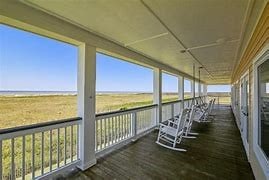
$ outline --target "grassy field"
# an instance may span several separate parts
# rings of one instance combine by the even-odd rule
[[[76,101],[77,97],[73,95],[56,95],[54,96],[0,96],[0,129],[8,128],[17,126],[33,124],[53,120],[68,118],[77,116],[77,103]],[[123,109],[152,104],[152,94],[103,94],[101,95],[97,95],[96,100],[96,112],[103,112]],[[3,179],[10,179],[11,157],[11,141],[8,140],[3,141],[2,158],[3,162],[2,166],[3,172]],[[29,135],[25,137],[25,143],[26,149],[25,153],[26,165],[26,174],[28,174],[26,179],[31,179],[31,173],[33,167],[31,162],[32,150],[31,146],[32,142],[32,137]],[[20,137],[14,140],[15,152],[16,177],[20,177],[21,172],[22,154],[22,138]],[[36,174],[40,174],[41,162],[41,133],[35,133],[35,168]],[[45,132],[44,137],[45,144],[44,151],[44,164],[46,170],[49,165],[49,145],[49,132]],[[52,149],[53,157],[52,161],[54,168],[57,161],[57,134],[56,130],[52,130]],[[60,133],[60,159],[63,163],[64,137],[63,128]],[[171,101],[177,99],[177,94],[165,94],[163,97],[163,102]],[[67,129],[67,155],[70,159],[71,156],[70,151],[70,129]],[[73,141],[73,152],[76,152],[76,141]],[[74,134],[76,137],[76,129],[74,129]]]
[[[77,97],[74,95],[57,95],[53,96],[0,96],[0,129],[18,126],[19,125],[25,125],[38,123],[48,121],[68,118],[77,116]],[[96,112],[98,113],[112,111],[129,108],[152,104],[153,94],[141,93],[139,94],[98,94],[96,97]],[[163,94],[163,102],[173,101],[177,99],[177,93],[172,93],[168,94]],[[220,97],[219,99],[220,103],[225,104],[230,104],[230,97]],[[185,96],[189,98],[189,95]]]
[[[53,120],[68,118],[77,116],[77,97],[74,95],[52,95],[50,96],[0,96],[0,129],[32,124]],[[118,110],[152,104],[152,94],[144,94],[100,94],[96,96],[96,113]],[[3,142],[3,152],[2,156],[3,164],[3,179],[10,179],[11,147],[11,141],[9,140]],[[35,133],[35,166],[36,174],[40,174],[41,160],[41,133]],[[25,137],[26,153],[25,151],[26,163],[27,179],[31,179],[30,173],[32,168],[31,161],[32,148],[31,147],[32,140],[31,135]],[[20,178],[21,168],[16,165],[21,165],[22,153],[21,149],[22,145],[22,139],[20,137],[15,139],[15,155],[16,173]],[[57,151],[57,134],[56,130],[52,130],[52,149],[53,157],[52,161],[54,168],[57,161],[56,157]],[[47,168],[49,164],[49,148],[48,144],[49,142],[49,136],[48,132],[45,132],[44,139],[46,146],[44,147],[45,155],[44,166]],[[64,128],[60,132],[60,159],[63,163]],[[173,101],[177,99],[177,93],[163,94],[163,102]],[[70,129],[67,129],[67,157],[71,158],[70,149]],[[220,97],[220,103],[229,103],[230,99],[227,97]],[[76,140],[72,141],[74,156],[76,155]],[[76,129],[74,129],[74,134],[76,137]],[[99,133],[105,129],[99,130]],[[189,94],[185,97],[188,98]],[[104,140],[107,137],[103,137]]]
[[[52,120],[63,119],[77,116],[77,97],[73,95],[57,95],[53,96],[0,96],[0,129],[18,126],[19,125],[25,125],[38,123]],[[130,108],[140,106],[152,104],[152,94],[102,94],[96,96],[96,111],[97,113]],[[165,102],[178,99],[176,94],[165,94],[163,97],[163,101]]]

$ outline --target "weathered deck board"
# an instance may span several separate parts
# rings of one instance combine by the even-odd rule
[[[97,164],[84,172],[78,171],[68,175],[68,179],[200,179],[254,179],[250,166],[247,160],[238,129],[237,130],[233,115],[229,107],[221,107],[223,108],[213,110],[215,114],[213,122],[205,124],[194,123],[193,131],[200,133],[196,139],[184,139],[180,147],[186,148],[188,152],[177,152],[169,150],[155,144],[157,132],[153,132],[143,137],[136,142],[130,144],[107,155],[99,159]]]

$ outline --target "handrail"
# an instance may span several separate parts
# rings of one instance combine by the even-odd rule
[[[175,101],[163,102],[162,105],[174,104],[175,103],[182,102],[182,100],[173,100]]]
[[[120,110],[108,112],[100,113],[96,114],[96,117],[105,116],[119,113],[123,113],[133,111],[144,109],[153,107],[157,107],[159,105],[155,104],[151,104],[153,105],[142,106],[128,109],[124,110]],[[162,105],[172,104],[175,103],[182,102],[182,100],[174,100],[176,101],[163,102]],[[187,100],[191,100],[199,97],[194,97],[196,98],[190,98],[184,99],[184,101]],[[205,97],[206,95],[204,96],[198,96],[201,97]]]
[[[96,117],[105,116],[115,114],[134,111],[145,109],[146,109],[154,107],[156,107],[159,105],[155,104],[151,104],[153,105],[142,106],[128,109],[124,110],[120,110],[108,112],[100,113],[96,114]]]
[[[5,129],[1,129],[0,131],[0,135],[6,134],[14,132],[26,130],[38,128],[43,127],[54,125],[61,124],[69,122],[78,121],[82,120],[82,118],[80,117],[73,117],[75,118],[70,118],[59,120],[57,120],[46,122],[35,124],[28,125],[15,127]]]
[[[187,98],[183,100],[176,100],[167,102],[163,102],[162,105],[172,104],[184,101],[189,100],[195,99],[198,98],[206,97],[208,95],[204,95],[204,96],[195,97],[189,98]]]
[[[190,100],[198,98],[200,98],[208,96],[209,95],[203,95],[205,96],[201,96],[189,98],[183,99],[186,100]]]

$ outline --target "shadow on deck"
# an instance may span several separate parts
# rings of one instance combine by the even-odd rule
[[[84,172],[78,171],[68,175],[68,179],[245,179],[254,179],[251,168],[249,164],[244,150],[239,131],[236,126],[230,107],[224,105],[223,107],[214,109],[213,114],[215,114],[213,122],[205,124],[194,123],[193,131],[201,134],[195,139],[184,139],[180,146],[187,149],[187,152],[177,152],[163,148],[155,143],[157,136],[157,131],[151,133],[143,137],[137,141],[115,151],[99,159],[97,164]]]

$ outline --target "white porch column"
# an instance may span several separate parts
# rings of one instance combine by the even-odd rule
[[[157,68],[154,69],[153,86],[153,103],[158,105],[157,110],[156,116],[156,120],[157,124],[162,121],[162,73],[161,69]]]
[[[96,164],[95,149],[95,94],[96,72],[96,48],[89,45],[85,44],[79,46],[79,51],[78,74],[78,116],[82,118],[82,122],[79,128],[79,157],[81,161],[79,167],[82,171]]]
[[[184,109],[184,77],[183,76],[179,76],[178,79],[178,92],[179,100],[183,100],[181,102],[180,109]]]

